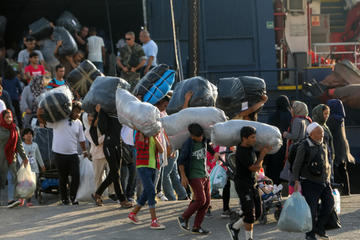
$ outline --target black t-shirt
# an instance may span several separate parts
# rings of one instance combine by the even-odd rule
[[[249,171],[249,167],[257,162],[257,157],[253,147],[243,147],[240,145],[237,146],[236,155],[236,170],[235,181],[244,184],[251,186],[255,185],[255,172]]]

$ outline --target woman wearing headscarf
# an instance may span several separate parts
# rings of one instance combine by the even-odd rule
[[[291,111],[291,107],[290,102],[287,96],[282,95],[277,98],[276,103],[276,110],[270,117],[268,123],[271,125],[278,127],[281,133],[282,134],[289,129],[292,117]],[[266,156],[266,175],[273,180],[274,184],[280,184],[281,182],[280,177],[280,173],[283,168],[286,151],[286,140],[287,139],[283,138],[283,145],[276,154]]]
[[[347,168],[348,163],[355,163],[355,159],[351,154],[345,130],[345,120],[346,114],[341,100],[336,99],[332,99],[327,102],[327,104],[330,108],[330,114],[329,118],[328,123],[329,128],[333,136],[333,140],[335,153],[334,164],[334,179],[336,183],[340,183],[344,184],[342,191],[342,195],[350,195],[350,186],[348,173]]]
[[[331,167],[331,179],[332,183],[334,180],[333,163],[334,157],[335,159],[335,154],[333,142],[333,137],[331,132],[328,126],[327,125],[327,121],[329,117],[330,113],[330,109],[327,105],[323,104],[318,104],[312,111],[312,120],[320,125],[321,125],[324,130],[324,135],[323,142],[326,144],[328,152],[328,157],[329,163]]]
[[[283,133],[283,137],[287,139],[287,154],[288,154],[292,144],[296,143],[302,140],[306,137],[306,129],[308,125],[312,122],[311,118],[308,115],[308,110],[307,106],[304,102],[298,101],[294,101],[292,105],[293,115],[290,126],[289,130]],[[290,168],[291,168],[289,161],[286,161],[283,171],[281,173],[281,178],[285,180],[289,181],[289,194],[292,194],[293,191],[294,181],[293,175]]]
[[[21,98],[20,106],[21,112],[25,112],[26,113],[24,117],[24,127],[26,128],[31,127],[31,122],[32,118],[36,116],[37,108],[38,108],[37,97],[38,97],[45,91],[44,82],[43,76],[35,76],[31,81],[29,85],[25,87],[22,93]]]
[[[11,208],[19,205],[20,201],[15,199],[15,188],[17,179],[16,176],[16,153],[18,153],[22,159],[24,164],[28,164],[28,160],[23,147],[19,132],[19,130],[14,122],[12,112],[9,110],[5,110],[1,113],[0,120],[0,183],[0,197],[1,195],[1,190],[5,188],[6,179],[8,182],[8,207]]]

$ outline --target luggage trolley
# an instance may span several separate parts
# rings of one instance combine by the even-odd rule
[[[42,193],[59,194],[59,185],[58,172],[56,168],[53,156],[52,150],[52,146],[53,130],[48,128],[43,128],[37,127],[33,129],[35,134],[34,138],[34,142],[38,144],[43,161],[46,168],[46,172],[41,172],[37,180],[37,184],[35,192],[35,197],[41,205],[44,202]]]

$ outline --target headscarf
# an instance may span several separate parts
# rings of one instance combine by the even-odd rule
[[[297,116],[304,116],[304,117],[308,116],[308,110],[307,106],[304,102],[298,101],[294,101],[292,105],[294,111],[294,115]]]
[[[10,134],[7,142],[4,149],[6,158],[9,164],[10,164],[13,162],[16,150],[17,143],[18,139],[18,132],[14,120],[9,124],[6,123],[4,118],[6,114],[10,114],[12,117],[12,112],[9,110],[4,110],[1,114],[0,122],[0,126],[4,128],[9,130]]]
[[[345,110],[342,101],[338,99],[332,99],[327,101],[327,105],[330,107],[330,117],[332,117],[337,120],[343,122],[345,117],[346,117]]]
[[[32,93],[34,98],[33,99],[32,109],[31,109],[34,114],[37,110],[37,98],[43,93],[45,88],[44,87],[43,76],[39,75],[40,76],[34,76],[34,77],[30,83],[30,89]]]
[[[289,100],[287,96],[283,95],[280,95],[276,100],[276,110],[269,118],[269,119],[268,123],[275,126],[279,128],[281,132],[288,130],[292,118],[291,111],[291,105]]]
[[[287,96],[285,95],[280,95],[276,100],[276,110],[280,112],[283,112],[290,111],[291,107],[290,101],[289,100]]]

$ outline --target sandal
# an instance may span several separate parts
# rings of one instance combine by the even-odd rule
[[[101,196],[95,193],[96,194],[91,194],[91,196],[95,202],[97,206],[103,206],[103,200],[102,202]]]
[[[121,208],[126,208],[124,209],[132,208],[134,206],[133,203],[130,202],[126,200],[122,201],[124,202],[120,202]]]

